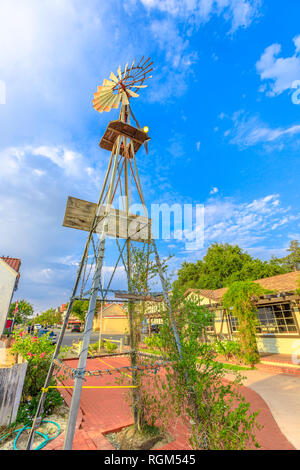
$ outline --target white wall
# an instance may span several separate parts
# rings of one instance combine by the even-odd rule
[[[2,334],[6,324],[6,321],[10,304],[14,289],[17,273],[9,266],[4,261],[0,259],[0,335]]]

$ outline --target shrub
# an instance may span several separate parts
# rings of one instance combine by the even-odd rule
[[[144,340],[144,342],[149,348],[154,349],[161,349],[162,345],[162,341],[159,335],[152,335],[154,336],[146,337]]]
[[[222,341],[216,340],[213,346],[216,353],[223,355],[228,359],[233,358],[231,357],[240,358],[241,354],[241,347],[239,342],[237,341],[228,340]]]
[[[43,335],[39,338],[26,333],[24,330],[13,332],[14,343],[11,348],[12,355],[20,354],[28,362],[26,375],[21,398],[21,403],[18,414],[18,422],[24,422],[24,417],[28,415],[28,419],[32,419],[35,413],[41,393],[41,389],[44,385],[45,381],[51,361],[54,349],[54,345],[50,342],[47,335]],[[59,392],[55,389],[49,389],[44,406],[44,414],[50,414],[56,406],[64,402]],[[53,377],[49,385],[56,385],[56,381]]]
[[[95,354],[96,353],[99,351],[99,343],[98,341],[95,343],[93,343],[89,345],[89,351],[91,354]],[[100,349],[104,349],[105,345],[105,342],[102,340],[100,343]]]
[[[31,424],[34,418],[39,402],[40,394],[30,399],[23,401],[20,405],[16,419],[16,423],[21,423],[25,425],[27,424]],[[63,404],[63,399],[58,390],[54,389],[49,389],[46,395],[45,400],[43,407],[43,417],[47,416],[52,414],[55,408]]]
[[[117,348],[117,344],[107,341],[105,341],[105,349],[110,353],[116,350]]]

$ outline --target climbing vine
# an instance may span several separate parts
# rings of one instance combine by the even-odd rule
[[[223,305],[238,321],[238,335],[241,351],[241,356],[244,362],[253,366],[255,363],[259,362],[259,356],[256,339],[257,315],[257,308],[255,305],[254,299],[267,291],[260,286],[260,285],[251,281],[239,281],[232,284],[224,295],[223,298]]]

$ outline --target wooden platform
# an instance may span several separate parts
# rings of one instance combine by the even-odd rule
[[[142,145],[146,142],[150,140],[150,137],[142,130],[123,122],[119,120],[109,122],[109,124],[99,144],[100,147],[106,150],[112,151],[115,142],[118,136],[121,135],[127,137],[133,141],[134,151],[136,153]],[[121,146],[120,153],[123,156],[125,156],[125,148]],[[130,147],[128,150],[128,157],[132,158]]]

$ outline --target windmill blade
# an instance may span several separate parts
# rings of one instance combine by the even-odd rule
[[[130,75],[131,72],[133,68],[135,62],[135,58],[132,63],[131,67],[128,73]]]
[[[128,97],[126,92],[125,91],[121,93],[122,104],[125,105],[129,105],[129,102]]]
[[[114,81],[108,80],[109,79],[104,79],[103,82],[103,86],[108,87],[109,87],[113,88],[115,85]]]
[[[106,100],[112,96],[115,96],[111,93],[109,92],[104,94],[104,93],[99,95],[99,96],[96,97],[98,103],[100,104],[104,104],[104,103],[108,101]]]
[[[144,56],[142,56],[142,57],[138,63],[137,66],[138,67],[143,60],[144,58]]]
[[[135,77],[142,76],[140,75],[146,74],[150,71],[149,69],[153,64],[153,60],[151,63],[147,64],[147,66],[142,68],[137,72]],[[152,71],[152,68],[151,69]]]
[[[126,63],[124,72],[123,76],[123,80],[125,78],[128,65],[128,63]]]
[[[119,106],[121,98],[121,95],[119,94],[117,95],[115,95],[115,97],[114,101],[112,105],[112,108],[117,109]]]
[[[151,57],[147,57],[149,58],[143,63],[142,67],[145,68],[145,66],[147,63],[147,62],[151,60]],[[151,63],[153,63],[152,61]],[[148,68],[148,65],[147,66]]]
[[[114,93],[113,92],[111,88],[104,88],[102,87],[100,91],[97,91],[94,95],[95,98],[100,97],[107,95]]]
[[[103,100],[100,100],[102,101],[98,104],[101,104],[103,108],[109,105],[110,105],[110,104],[113,100],[115,96],[116,95],[112,94],[110,95],[106,97],[105,96]]]
[[[121,66],[120,68],[120,65],[117,71],[118,75],[120,80],[122,80]]]
[[[107,105],[108,105],[114,95],[112,94],[108,94],[110,95],[100,96],[98,99],[96,103],[96,107],[98,108],[99,107],[103,108]]]
[[[116,83],[120,82],[119,81],[113,72],[111,72],[110,75],[110,79],[114,81]]]
[[[136,92],[140,89],[148,87],[144,85],[144,81],[152,77],[148,74],[153,70],[152,66],[153,62],[150,57],[146,58],[143,55],[136,65],[136,59],[134,59],[130,66],[127,61],[123,73],[121,70],[121,66],[118,67],[116,75],[113,71],[110,74],[109,79],[104,79],[102,85],[97,87],[97,92],[94,93],[93,106],[98,112],[108,111],[112,108],[118,108],[120,103],[124,106],[128,106],[131,97],[137,98],[140,95]],[[147,145],[144,146],[147,152]]]
[[[129,95],[133,97],[138,97],[139,95],[131,90],[132,89],[127,88],[126,90]]]
[[[103,111],[108,112],[111,110],[111,105],[107,106],[104,108],[103,107]]]

